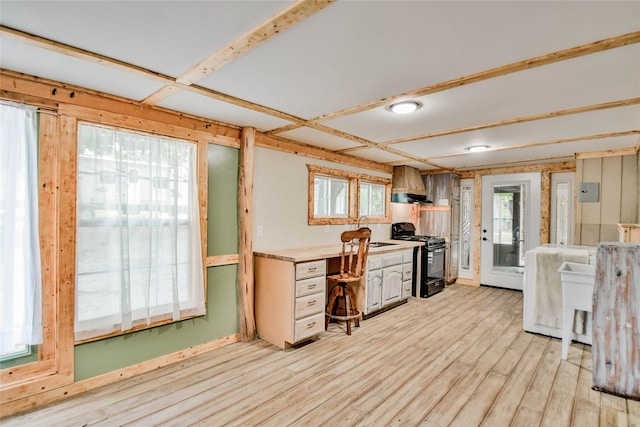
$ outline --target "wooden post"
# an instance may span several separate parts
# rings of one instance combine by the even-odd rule
[[[480,286],[480,277],[481,271],[480,267],[481,257],[481,242],[480,238],[482,235],[481,231],[482,225],[482,175],[477,172],[474,177],[474,232],[477,237],[474,242],[473,257],[473,284],[476,286]]]
[[[540,216],[540,223],[541,227],[540,236],[540,244],[550,243],[550,224],[551,218],[550,218],[551,188],[551,178],[550,169],[544,168],[541,172]],[[531,216],[536,213],[531,212]]]
[[[601,243],[598,245],[594,288],[592,320],[593,327],[592,352],[593,388],[627,398],[640,399],[640,336],[640,244],[630,243]]]
[[[238,294],[240,309],[240,340],[244,342],[253,341],[255,337],[254,292],[254,282],[252,236],[253,191],[254,158],[255,136],[255,129],[250,127],[244,127],[241,133],[238,200],[239,208],[239,255],[238,278]]]

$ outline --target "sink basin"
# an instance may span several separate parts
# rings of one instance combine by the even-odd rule
[[[387,246],[396,245],[396,243],[378,242],[370,242],[370,247],[382,247]]]

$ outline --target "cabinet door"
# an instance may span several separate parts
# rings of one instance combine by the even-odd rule
[[[378,269],[378,270],[369,271],[367,277],[367,290],[366,313],[367,314],[381,309],[382,270]]]
[[[400,300],[402,295],[402,265],[388,267],[383,269],[382,288],[382,305],[383,307],[389,304]]]

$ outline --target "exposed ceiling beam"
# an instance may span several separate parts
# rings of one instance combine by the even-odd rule
[[[43,49],[112,68],[120,71],[125,72],[166,84],[171,84],[175,81],[172,77],[105,56],[68,45],[30,34],[4,26],[0,26],[0,36]]]
[[[489,151],[501,151],[518,149],[529,148],[560,143],[585,141],[608,138],[613,138],[632,135],[636,134],[640,134],[640,130],[632,130],[626,131],[609,133],[567,138],[543,141],[520,145],[505,146],[492,149]],[[464,153],[446,154],[447,155],[430,156],[429,159],[439,159],[470,155],[469,151]]]
[[[370,141],[366,139],[331,128],[325,126],[318,123],[309,123],[308,126],[312,128],[338,137],[363,144],[367,147],[358,147],[361,148],[373,148],[378,149],[412,160],[439,168],[444,168],[444,166],[432,162],[427,159],[421,158],[393,148]],[[342,153],[346,150],[337,150],[336,153]]]
[[[462,77],[393,96],[384,98],[368,103],[313,118],[312,121],[325,121],[383,106],[399,98],[418,97],[451,89],[505,75],[582,56],[612,49],[640,42],[640,31],[638,31],[551,53],[502,66]]]
[[[558,117],[601,110],[626,106],[640,104],[640,98],[633,98],[629,99],[567,109],[504,120],[465,127],[456,129],[452,129],[388,141],[379,143],[382,146],[427,139],[449,135],[497,127],[527,122]],[[344,153],[362,149],[367,147],[352,147],[339,151]]]
[[[301,22],[335,1],[336,0],[298,0],[252,30],[244,34],[228,45],[205,59],[176,78],[177,83],[188,86],[227,64],[296,24]],[[142,101],[146,105],[155,105],[175,93],[174,86],[169,85],[160,89]]]
[[[211,55],[177,78],[177,82],[189,85],[218,69],[282,32],[306,19],[335,1],[336,0],[297,0],[289,6],[234,41],[219,51]]]
[[[173,93],[179,89],[189,91],[224,102],[266,114],[296,123],[306,123],[306,120],[291,115],[283,112],[266,107],[209,89],[195,85],[187,85],[178,83],[171,77],[158,73],[98,54],[71,46],[2,26],[0,26],[0,36],[11,38],[21,42],[58,53],[95,63],[166,84],[166,85],[141,102],[145,105],[153,105],[165,98],[169,94]]]
[[[439,83],[419,89],[384,98],[374,101],[323,115],[307,120],[310,123],[326,121],[380,107],[402,98],[413,98],[443,91],[505,75],[578,57],[608,50],[640,42],[640,31],[629,33],[555,52],[524,60]],[[299,124],[291,124],[280,128],[271,130],[268,134],[275,134],[285,132],[303,126]]]
[[[567,159],[571,158],[573,160],[573,155],[569,156],[565,155],[563,156],[552,156],[533,158],[512,160],[508,161],[493,162],[487,163],[482,163],[467,165],[457,169],[471,169],[473,170],[485,168],[491,168],[495,166],[513,165],[514,164],[523,163],[546,162],[552,160]],[[540,167],[537,164],[536,167]]]

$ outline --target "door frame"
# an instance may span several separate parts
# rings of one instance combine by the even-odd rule
[[[493,272],[493,252],[492,235],[493,231],[492,222],[492,189],[494,185],[509,184],[525,184],[529,187],[525,197],[526,211],[528,215],[526,221],[528,221],[527,228],[529,238],[525,240],[524,252],[540,245],[541,214],[540,210],[541,192],[541,172],[536,172],[488,175],[482,176],[480,203],[480,216],[479,220],[480,228],[478,237],[479,245],[479,276],[480,284],[522,290],[522,283],[523,273]],[[486,206],[487,200],[491,200],[490,206]],[[485,235],[489,236],[488,240],[482,240]],[[488,230],[484,234],[482,230]]]

